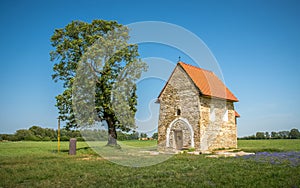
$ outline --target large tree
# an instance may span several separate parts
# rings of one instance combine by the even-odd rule
[[[53,69],[55,74],[51,75],[55,82],[59,81],[63,83],[64,91],[56,97],[56,105],[59,111],[61,120],[66,121],[66,128],[77,128],[92,125],[98,122],[106,121],[108,126],[108,144],[117,145],[117,135],[116,128],[124,131],[128,131],[135,127],[134,119],[137,103],[136,86],[135,82],[148,67],[139,57],[137,44],[128,44],[129,37],[128,28],[114,21],[95,20],[90,23],[79,21],[73,21],[63,28],[55,30],[51,38],[52,46],[56,49],[50,52],[51,59],[54,63]]]

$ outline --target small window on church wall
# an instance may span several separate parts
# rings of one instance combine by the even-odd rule
[[[179,116],[181,115],[181,110],[179,109],[177,109],[176,115]]]
[[[214,122],[215,120],[215,108],[212,106],[210,109],[210,121]]]
[[[228,120],[228,110],[226,109],[223,116],[223,121],[227,122]]]

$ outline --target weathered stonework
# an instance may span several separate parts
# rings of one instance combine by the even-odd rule
[[[188,126],[187,123],[191,126],[193,130],[197,130],[199,126],[199,115],[200,115],[198,90],[197,89],[186,74],[180,67],[176,67],[173,74],[165,88],[160,98],[160,113],[159,117],[158,138],[158,143],[161,148],[165,148],[167,145],[167,128],[169,128],[171,123],[177,118],[183,118],[189,121],[187,122],[180,122],[186,127]],[[199,131],[194,131],[194,137],[195,147],[199,147],[200,139]],[[170,147],[175,148],[173,141],[173,130],[171,130],[170,137],[172,137]],[[189,134],[185,132],[184,143],[187,143],[187,135]],[[175,114],[179,108],[181,112],[180,115]]]
[[[200,116],[200,125],[199,123],[200,131],[200,137],[201,139],[200,150],[211,150],[221,148],[237,148],[237,136],[235,120],[235,113],[233,103],[228,101],[217,99],[212,99],[199,96],[201,113]],[[214,121],[210,118],[212,106],[215,112],[215,117]],[[227,116],[228,116],[227,121],[224,120],[224,116],[228,109]]]
[[[176,66],[168,82],[162,92],[159,98],[160,106],[158,133],[158,144],[160,149],[170,149],[175,150],[185,148],[194,148],[198,151],[205,151],[220,148],[237,148],[237,143],[236,120],[233,102],[223,99],[209,98],[206,96],[202,96],[198,89],[182,67]],[[182,142],[180,140],[182,136]]]

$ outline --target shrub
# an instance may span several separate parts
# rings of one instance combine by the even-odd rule
[[[41,141],[41,138],[34,135],[30,135],[28,136],[27,136],[23,139],[26,141]]]
[[[59,139],[62,141],[69,141],[71,139],[67,136],[63,136]]]
[[[85,141],[84,138],[80,137],[75,138],[78,140],[76,141]]]
[[[51,138],[48,136],[47,136],[43,138],[43,141],[51,141]]]

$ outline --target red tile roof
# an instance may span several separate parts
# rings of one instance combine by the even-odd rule
[[[240,116],[236,110],[235,113],[235,117],[240,117]]]
[[[231,92],[223,83],[213,72],[206,70],[181,62],[177,64],[180,65],[191,79],[203,95],[213,97],[229,100],[234,102],[238,102],[238,100]]]
[[[234,102],[238,102],[238,100],[231,92],[223,83],[213,72],[193,66],[182,62],[178,62],[177,66],[181,66],[183,69],[191,79],[195,85],[200,91],[201,94],[205,96],[219,98],[229,100]],[[168,83],[166,83],[166,84],[160,93],[158,99],[161,95],[165,88]]]

